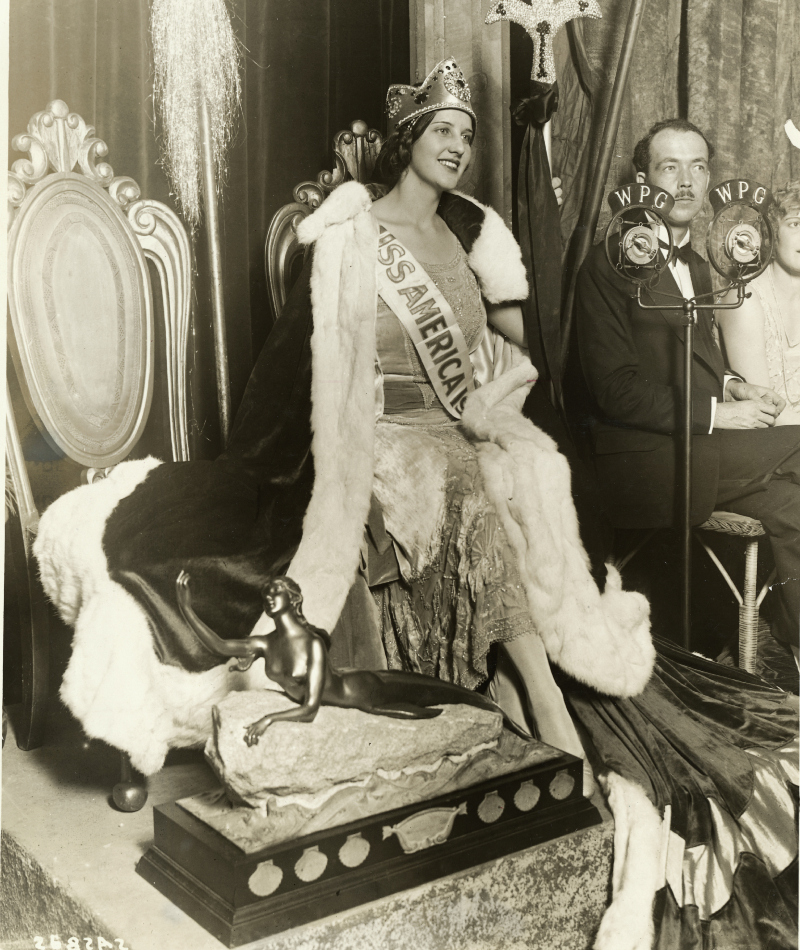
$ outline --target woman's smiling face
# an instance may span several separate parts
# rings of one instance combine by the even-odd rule
[[[787,271],[795,275],[800,274],[800,209],[794,208],[787,211],[776,230],[775,255],[778,263]]]
[[[466,113],[456,109],[446,109],[435,112],[431,122],[413,146],[409,171],[422,181],[441,191],[455,188],[469,162],[474,131],[472,118]]]

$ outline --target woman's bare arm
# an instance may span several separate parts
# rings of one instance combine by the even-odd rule
[[[520,306],[516,304],[488,304],[487,309],[487,320],[496,329],[514,343],[523,347],[527,347],[527,340],[523,323],[522,312]]]
[[[750,383],[771,388],[766,355],[765,334],[765,315],[760,301],[756,292],[751,292],[738,309],[716,311],[722,334],[728,366]],[[724,299],[725,303],[736,302],[736,295],[732,289]]]

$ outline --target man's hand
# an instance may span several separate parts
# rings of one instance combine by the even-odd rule
[[[727,402],[718,402],[714,419],[714,429],[742,429],[765,428],[774,426],[778,411],[774,404],[760,399],[746,399]]]
[[[775,407],[777,416],[782,412],[786,405],[786,401],[775,391],[766,387],[748,383],[741,380],[732,379],[728,382],[725,392],[725,400],[739,401],[754,400],[759,400]]]
[[[785,401],[773,390],[739,380],[730,379],[725,390],[725,402],[718,403],[714,421],[714,428],[723,429],[740,429],[763,428],[774,426],[777,418],[785,407]]]
[[[557,202],[560,207],[563,203],[563,196],[562,183],[560,178],[554,176],[551,183],[556,196]]]

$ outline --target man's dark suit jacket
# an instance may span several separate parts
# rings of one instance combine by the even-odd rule
[[[597,474],[609,503],[612,522],[619,528],[659,527],[677,523],[676,487],[682,419],[684,336],[681,311],[642,309],[637,303],[634,285],[622,278],[608,263],[602,243],[592,249],[578,276],[576,300],[576,314],[580,359],[593,404],[593,437]],[[712,396],[722,401],[725,363],[713,336],[711,310],[699,311],[694,343],[692,523],[704,522],[714,508],[719,486],[719,431],[710,433]],[[642,295],[644,303],[668,305],[682,303],[682,294],[667,267],[654,290]],[[709,265],[694,251],[690,271],[696,295],[712,291]]]

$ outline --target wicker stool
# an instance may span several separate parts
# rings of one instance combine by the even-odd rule
[[[715,532],[746,539],[744,586],[741,594],[715,554],[700,534],[698,539],[722,575],[739,603],[739,666],[749,672],[755,672],[759,608],[775,575],[774,571],[756,596],[758,540],[766,534],[760,521],[742,515],[716,510],[706,522],[698,526],[698,530]]]

